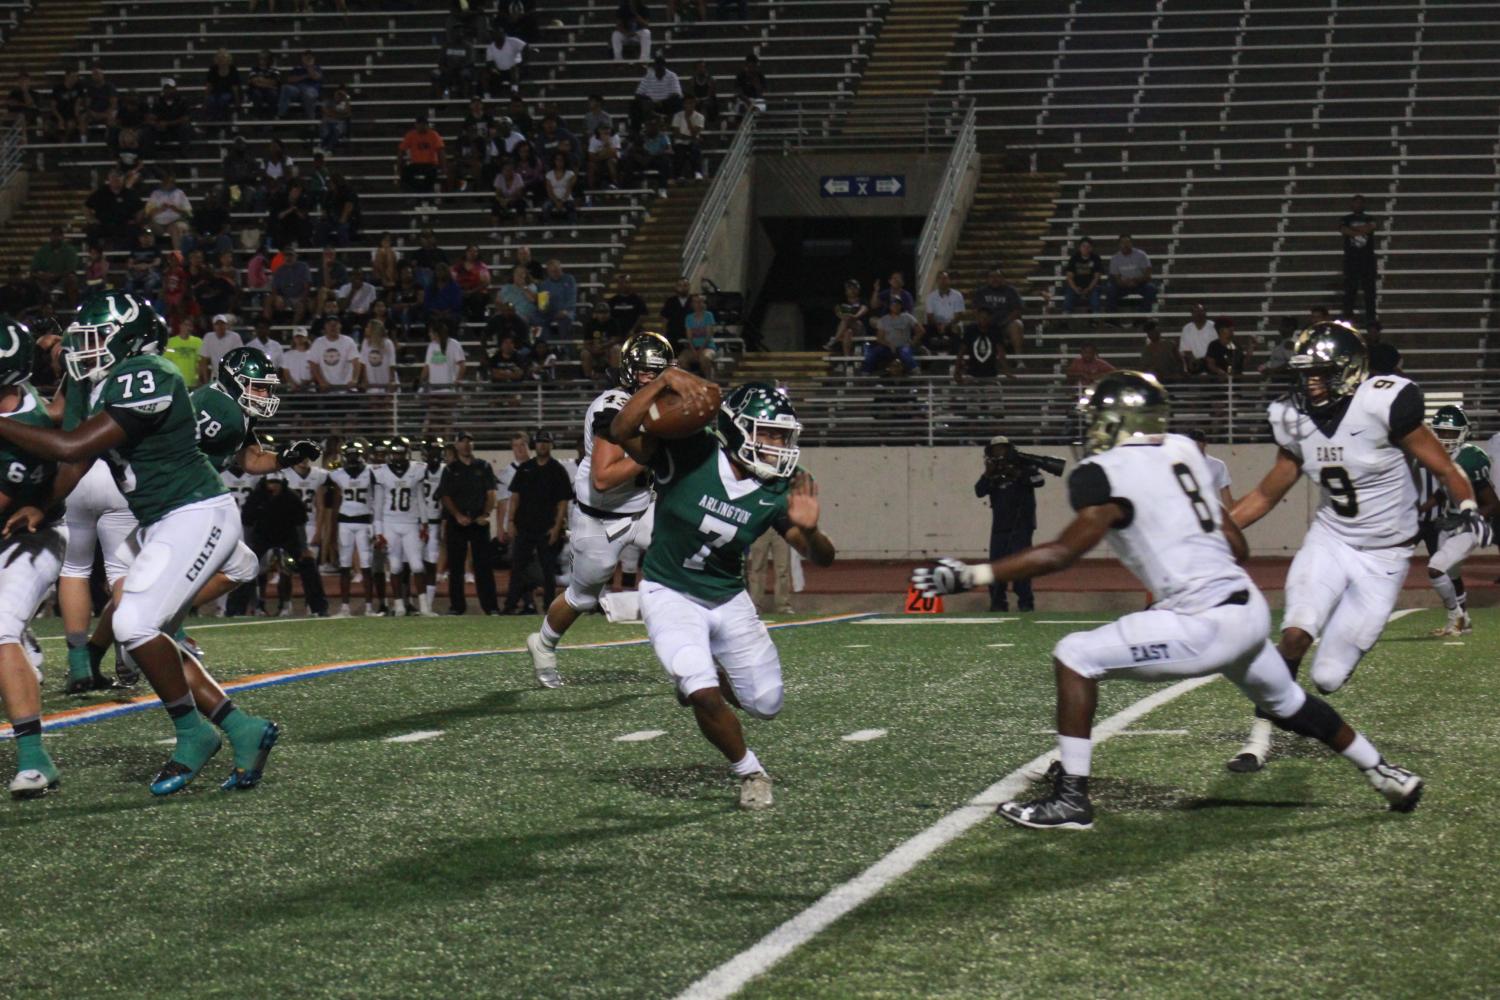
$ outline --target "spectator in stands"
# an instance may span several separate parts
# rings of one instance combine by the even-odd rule
[[[451,268],[446,264],[439,264],[434,270],[434,278],[433,283],[424,296],[424,311],[430,327],[434,321],[440,319],[451,328],[462,323],[463,298],[461,290],[452,277]]]
[[[265,183],[261,165],[250,153],[245,136],[235,136],[221,163],[221,170],[227,206],[233,210],[256,212],[263,210],[265,203]]]
[[[118,91],[104,76],[102,63],[95,59],[90,65],[90,77],[84,82],[85,104],[83,115],[85,128],[89,130],[102,129],[107,139],[114,128],[118,107]]]
[[[359,359],[359,351],[353,339],[343,333],[340,321],[334,316],[323,321],[323,336],[313,343],[313,362],[312,373],[320,391],[325,392],[342,392],[359,385],[362,378],[362,364]]]
[[[150,140],[149,147],[154,155],[169,145],[174,147],[178,155],[188,157],[193,133],[188,102],[178,93],[175,78],[163,78],[161,92],[152,100],[147,117]]]
[[[359,195],[342,173],[333,173],[330,178],[330,183],[322,198],[322,216],[319,227],[321,240],[340,246],[346,246],[359,234],[361,227],[361,211]]]
[[[1086,342],[1081,346],[1079,355],[1070,362],[1065,371],[1066,377],[1071,381],[1084,386],[1089,385],[1106,374],[1115,370],[1113,365],[1099,357],[1098,348],[1093,342]]]
[[[497,383],[514,383],[530,379],[535,375],[534,369],[518,351],[514,337],[507,335],[501,338],[496,352],[488,359],[487,366],[489,381]]]
[[[694,294],[691,299],[692,308],[685,318],[686,337],[679,357],[682,367],[711,381],[715,379],[715,365],[719,350],[713,335],[717,324],[716,316],[706,308],[706,302],[703,294]]]
[[[546,261],[546,277],[538,284],[539,302],[545,297],[545,303],[540,306],[543,329],[550,329],[558,340],[570,340],[577,307],[577,280],[565,271],[557,257]]]
[[[204,114],[207,121],[225,123],[234,119],[243,101],[243,91],[239,72],[228,49],[220,48],[216,53],[205,75],[204,92]]]
[[[173,327],[162,354],[175,366],[189,388],[199,385],[199,357],[203,342],[197,335],[192,320],[185,320]]]
[[[966,307],[962,293],[952,287],[950,274],[944,270],[938,275],[936,287],[928,294],[925,303],[925,335],[922,343],[931,352],[940,354],[954,353],[959,345],[962,329],[959,321]]]
[[[435,318],[429,325],[429,341],[419,379],[421,390],[428,394],[428,404],[423,425],[423,434],[441,433],[451,426],[456,405],[456,395],[464,379],[466,370],[466,357],[462,344],[451,336],[449,323]]]
[[[600,124],[613,124],[613,117],[605,109],[603,96],[596,94],[588,96],[588,109],[584,116],[581,135],[592,137]]]
[[[825,350],[832,352],[837,351],[842,357],[854,357],[854,338],[865,336],[865,326],[871,309],[865,304],[859,282],[852,278],[845,281],[843,285],[844,299],[833,308],[837,326],[833,335],[825,346]]]
[[[486,91],[493,97],[507,93],[519,86],[524,52],[527,46],[525,40],[509,35],[505,27],[496,25],[485,53],[485,71]]]
[[[690,287],[690,281],[685,275],[677,280],[673,294],[669,295],[659,311],[659,315],[665,322],[665,335],[672,344],[679,345],[686,337],[686,317],[692,310],[694,297]]]
[[[436,267],[440,264],[447,264],[449,260],[447,252],[437,245],[435,234],[430,227],[425,227],[420,231],[418,246],[410,256],[408,261],[413,265],[416,282],[424,291],[432,285]]]
[[[706,5],[706,0],[680,0],[683,6],[687,6],[691,1],[696,7],[698,21],[703,22],[708,20]],[[679,22],[679,0],[666,0],[666,10],[668,22],[675,23]]]
[[[630,119],[632,132],[639,131],[646,117],[654,113],[670,119],[682,108],[683,94],[680,80],[677,74],[668,68],[668,63],[664,54],[658,54],[651,68],[646,71],[636,89]]]
[[[716,82],[709,70],[705,60],[699,59],[694,66],[694,72],[687,82],[684,96],[691,95],[697,99],[699,108],[710,128],[717,128],[721,110],[717,93]]]
[[[545,199],[542,206],[542,218],[544,222],[566,222],[573,225],[577,220],[576,200],[574,194],[577,182],[577,175],[570,167],[566,153],[560,150],[552,156],[552,168],[546,175],[544,185]]]
[[[311,216],[313,200],[306,192],[301,181],[294,178],[272,197],[267,222],[267,236],[273,246],[284,248],[290,245],[297,245],[311,240],[313,235]]]
[[[240,335],[230,327],[230,317],[225,314],[213,315],[211,330],[203,339],[198,353],[198,382],[203,383],[211,383],[217,376],[219,362],[228,352],[243,346],[243,341]]]
[[[190,295],[190,282],[188,273],[180,256],[173,253],[165,258],[166,263],[161,278],[160,305],[164,307],[169,328],[176,325],[184,319],[192,319],[196,327],[198,314],[195,310],[195,305]]]
[[[45,139],[45,134],[42,124],[42,98],[33,87],[31,75],[25,70],[20,70],[17,75],[16,86],[8,93],[7,108],[12,120],[24,120],[27,131],[32,133],[37,140]]]
[[[389,290],[387,300],[392,327],[400,330],[403,337],[409,335],[413,326],[419,326],[425,322],[424,304],[425,292],[416,280],[415,267],[410,263],[402,263],[399,268],[396,286]]]
[[[475,321],[483,320],[490,297],[491,274],[488,266],[481,258],[478,246],[471,244],[465,249],[463,257],[452,269],[453,276],[461,291],[463,304],[463,313],[466,320]]]
[[[1353,320],[1357,295],[1363,292],[1365,311],[1365,323],[1367,327],[1376,320],[1376,293],[1377,271],[1375,246],[1376,220],[1365,211],[1363,196],[1356,194],[1351,201],[1350,212],[1340,219],[1339,231],[1343,239],[1343,316]]]
[[[278,334],[264,318],[256,320],[254,336],[245,342],[245,346],[257,349],[263,353],[271,363],[274,368],[281,369],[285,351]]]
[[[1297,322],[1295,317],[1283,316],[1279,322],[1277,335],[1270,349],[1267,359],[1258,369],[1262,374],[1273,377],[1278,377],[1289,374],[1290,360],[1293,354],[1293,345],[1297,330]]]
[[[529,271],[522,264],[512,268],[510,282],[500,289],[500,298],[514,308],[516,314],[529,329],[539,326],[541,322],[541,316],[537,306],[538,294],[537,286],[532,281]]]
[[[110,265],[104,254],[104,247],[96,243],[87,246],[87,261],[84,268],[84,294],[90,294],[113,286],[110,280]]]
[[[162,257],[155,237],[148,231],[143,229],[139,232],[137,246],[131,250],[127,263],[126,281],[124,289],[127,293],[148,298],[155,298],[162,286]]]
[[[352,116],[352,99],[346,85],[340,84],[334,90],[331,96],[324,101],[319,143],[323,149],[329,152],[335,151],[349,139]]]
[[[326,300],[334,295],[337,289],[349,280],[349,268],[339,259],[337,249],[330,245],[325,245],[313,270],[313,283],[318,289],[327,291],[327,295],[321,295],[316,305],[320,310],[324,305]]]
[[[124,185],[124,175],[119,171],[112,171],[83,205],[89,215],[89,243],[101,241],[110,249],[125,249],[133,244],[141,222],[142,203],[139,194]]]
[[[378,291],[374,285],[366,281],[363,268],[355,267],[350,271],[348,281],[337,288],[334,293],[343,327],[356,336],[362,336],[377,299]]]
[[[78,272],[81,264],[76,248],[65,240],[63,228],[58,224],[50,228],[48,241],[42,244],[34,253],[31,260],[31,278],[45,291],[58,290],[65,305],[76,304],[78,293]]]
[[[396,171],[404,190],[416,192],[431,192],[439,179],[446,171],[446,160],[443,141],[440,135],[430,127],[426,113],[418,113],[415,118],[414,126],[407,133],[398,147],[396,162]]]
[[[233,240],[230,230],[230,212],[223,206],[219,186],[213,185],[206,190],[200,203],[191,210],[191,231],[185,234],[181,241],[181,249],[187,253],[197,248],[213,258],[233,248]]]
[[[144,212],[148,228],[159,238],[168,239],[174,249],[180,249],[184,236],[188,234],[192,213],[192,206],[186,194],[176,185],[174,176],[171,172],[164,174],[158,187],[152,192],[145,205]]]
[[[379,238],[377,246],[371,253],[371,263],[370,268],[373,281],[385,292],[389,292],[397,285],[399,278],[399,261],[395,248],[394,239],[389,232],[383,232]]]
[[[1102,285],[1107,266],[1095,249],[1092,240],[1086,237],[1081,239],[1063,269],[1064,285],[1064,308],[1066,313],[1072,314],[1080,304],[1086,303],[1090,311],[1096,313],[1100,310]]]
[[[660,116],[652,115],[646,121],[643,133],[629,144],[625,158],[625,183],[629,186],[644,186],[646,172],[654,172],[660,181],[672,175],[672,141],[661,129]]]
[[[504,116],[510,120],[514,131],[518,132],[522,138],[534,136],[538,130],[538,126],[528,110],[527,104],[519,92],[513,91],[507,102],[507,109]]]
[[[385,324],[377,319],[371,319],[365,327],[360,343],[361,386],[365,391],[377,394],[387,394],[399,391],[400,385],[396,373],[396,346],[387,336]]]
[[[307,264],[299,259],[296,245],[289,245],[283,249],[283,262],[273,270],[270,293],[265,298],[264,315],[269,320],[275,320],[278,316],[287,315],[291,323],[298,324],[303,322],[308,313],[312,283],[311,271]]]
[[[648,308],[644,300],[633,289],[632,276],[627,273],[622,273],[617,277],[616,294],[607,299],[611,315],[611,337],[617,340],[621,343],[632,334],[643,328]]]
[[[880,278],[875,280],[870,303],[872,316],[876,322],[888,312],[889,303],[894,299],[900,302],[903,311],[913,312],[915,307],[914,297],[904,287],[904,276],[899,270],[890,274],[888,287],[883,287]]]
[[[494,199],[491,205],[491,212],[496,225],[518,220],[523,218],[529,207],[526,197],[526,188],[524,180],[516,170],[514,159],[507,156],[502,159],[500,169],[495,175],[492,185],[494,193]],[[546,218],[547,208],[544,204],[543,214]],[[571,195],[571,182],[567,188]],[[564,171],[571,176],[570,172]]]
[[[471,46],[463,28],[458,22],[447,25],[438,53],[438,61],[431,75],[434,94],[446,98],[471,94],[476,90],[477,70],[471,57]]]
[[[914,316],[904,304],[900,296],[892,294],[886,300],[886,312],[876,320],[873,342],[866,343],[862,371],[867,375],[883,375],[894,361],[899,361],[906,374],[915,371],[918,366],[913,349],[920,344],[921,328]]]
[[[990,270],[985,284],[975,289],[970,301],[970,308],[977,313],[989,313],[995,329],[1006,342],[1008,354],[1020,354],[1023,346],[1022,299],[1019,293],[1008,281],[1002,269],[997,267]]]
[[[42,304],[44,297],[36,283],[23,274],[19,265],[11,264],[7,270],[7,282],[0,290],[0,310],[12,316],[18,316],[26,313]]]
[[[285,75],[280,90],[276,113],[278,118],[286,118],[293,103],[300,103],[304,119],[316,120],[322,85],[323,73],[311,50],[302,50],[298,64]]]
[[[1107,308],[1110,313],[1117,312],[1122,301],[1131,298],[1139,298],[1141,311],[1150,312],[1154,307],[1157,295],[1156,285],[1151,281],[1152,269],[1149,256],[1143,251],[1135,247],[1129,234],[1122,234],[1119,238],[1118,251],[1110,258],[1108,274],[1110,279]]]
[[[271,196],[283,189],[298,173],[295,160],[286,153],[284,145],[280,139],[273,138],[268,142],[266,155],[258,164],[266,196]]]
[[[536,12],[536,0],[502,0],[496,4],[495,19],[497,23],[504,25],[510,34],[523,38],[529,43],[535,41],[539,28]]]
[[[559,149],[563,141],[567,140],[576,151],[577,144],[576,137],[563,126],[558,116],[554,113],[547,113],[542,120],[540,130],[537,135],[534,148],[544,163],[552,164],[553,156]],[[576,166],[570,162],[569,167]]]
[[[279,102],[282,86],[282,72],[276,65],[270,50],[263,50],[258,54],[255,66],[248,73],[248,93],[252,117],[263,120],[275,117]]]
[[[616,24],[611,36],[611,44],[615,61],[624,61],[623,49],[627,40],[635,39],[638,43],[640,51],[639,61],[645,63],[651,61],[650,51],[652,38],[648,10],[643,0],[623,0],[617,7]]]
[[[1145,324],[1146,343],[1142,346],[1140,370],[1155,374],[1161,381],[1170,381],[1180,376],[1182,372],[1182,357],[1174,346],[1162,339],[1158,322],[1154,319],[1148,319]]]
[[[529,326],[517,313],[513,304],[502,295],[506,286],[496,290],[493,298],[492,309],[486,321],[481,346],[482,350],[508,336],[513,339],[519,353],[525,353],[529,348],[531,340]]]
[[[1003,342],[999,336],[992,313],[982,312],[977,314],[975,321],[964,325],[963,332],[954,365],[954,382],[962,383],[970,379],[989,380],[1003,375],[1008,378],[1015,378],[1014,373],[1009,363]]]
[[[766,110],[767,81],[765,74],[761,71],[759,57],[752,52],[745,56],[743,67],[737,72],[735,81],[736,101],[734,112],[736,119],[741,118],[751,109],[762,112]]]
[[[547,167],[538,160],[529,141],[516,144],[514,155],[516,172],[522,177],[528,203],[533,204],[539,203],[543,200],[544,179]]]
[[[116,132],[114,150],[116,158],[114,168],[123,174],[127,188],[136,188],[146,171],[145,147],[146,139],[145,125],[122,125]],[[127,95],[121,109],[121,120],[135,117],[134,112],[139,110],[139,99],[134,95]]]
[[[66,142],[75,137],[80,143],[85,137],[83,110],[85,93],[78,71],[70,68],[65,71],[62,79],[52,92],[52,110],[55,133],[59,141]]]
[[[614,135],[610,124],[603,124],[589,141],[588,156],[588,184],[590,188],[598,189],[601,174],[607,176],[609,189],[618,188],[621,145],[619,137]]]
[[[226,274],[223,270],[202,265],[191,277],[191,294],[199,315],[231,314],[237,309],[238,287],[232,266]],[[193,251],[193,256],[201,255],[201,251]]]
[[[690,174],[694,180],[703,180],[703,159],[701,135],[705,126],[704,116],[697,109],[697,99],[690,95],[683,99],[682,109],[673,116],[672,122],[674,162],[674,176],[685,180]]]
[[[1243,374],[1247,358],[1245,350],[1234,335],[1234,320],[1221,316],[1216,322],[1216,339],[1207,349],[1205,356],[1205,368],[1207,373],[1218,379],[1227,379]]]
[[[282,372],[287,386],[281,391],[302,392],[316,391],[317,386],[316,378],[313,371],[314,365],[314,356],[307,328],[303,326],[295,326],[292,332],[292,345],[282,356]]]
[[[541,263],[535,259],[532,251],[529,245],[523,244],[517,248],[514,261],[511,266],[520,266],[525,268],[529,277],[532,282],[540,281],[545,275],[545,269]]]
[[[1202,302],[1192,304],[1190,312],[1190,321],[1183,326],[1179,340],[1179,349],[1182,369],[1185,374],[1192,375],[1201,373],[1204,369],[1204,360],[1208,347],[1217,337],[1214,321],[1207,318],[1206,308]]]

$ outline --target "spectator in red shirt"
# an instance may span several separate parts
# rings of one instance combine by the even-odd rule
[[[443,138],[429,126],[427,115],[423,113],[416,116],[413,128],[408,131],[398,147],[396,162],[397,175],[403,188],[415,192],[431,192],[439,179],[446,171],[446,159]]]
[[[490,268],[480,259],[479,247],[470,244],[465,250],[463,258],[453,268],[453,276],[462,293],[464,315],[468,320],[481,321],[485,318],[491,280]]]
[[[1070,380],[1084,385],[1091,384],[1104,375],[1116,370],[1113,365],[1099,357],[1097,346],[1091,342],[1085,342],[1081,347],[1079,356],[1070,362],[1065,373]]]

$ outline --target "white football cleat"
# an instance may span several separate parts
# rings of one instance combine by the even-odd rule
[[[419,615],[423,617],[435,617],[439,615],[432,609],[431,599],[424,593],[418,596]]]
[[[1256,717],[1253,721],[1250,734],[1241,750],[1226,765],[1230,771],[1238,773],[1252,773],[1263,769],[1268,758],[1273,727],[1270,720]]]
[[[404,599],[398,598],[393,602],[392,615],[395,617],[404,617],[408,614]]]
[[[543,645],[541,633],[534,633],[528,636],[526,643],[532,661],[535,678],[542,687],[552,689],[563,687],[563,682],[557,669],[556,650],[549,650]]]
[[[289,603],[279,608],[278,617],[285,618],[290,618],[293,614],[293,609],[290,603]]]
[[[1377,765],[1363,772],[1373,787],[1385,797],[1391,810],[1404,813],[1413,811],[1420,800],[1425,784],[1421,777],[1405,769],[1389,764],[1382,759]]]
[[[50,779],[40,771],[35,769],[26,769],[18,772],[9,784],[10,795],[15,799],[24,799],[35,798],[45,795],[47,791],[57,788],[59,783],[56,778]]]
[[[350,606],[346,603],[342,603],[337,613],[334,617],[341,618],[346,618],[351,617],[351,613]]]
[[[363,614],[366,617],[380,617],[383,615],[377,606],[367,602],[364,607]]]
[[[1454,613],[1450,612],[1447,621],[1442,627],[1432,630],[1429,634],[1434,637],[1458,636],[1472,633],[1472,621],[1465,611]]]
[[[773,780],[764,770],[742,778],[739,800],[739,808],[755,811],[767,809],[773,805]]]

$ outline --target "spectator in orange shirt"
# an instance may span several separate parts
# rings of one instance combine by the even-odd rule
[[[1079,356],[1070,362],[1065,373],[1070,380],[1084,385],[1091,384],[1104,375],[1115,370],[1113,365],[1099,357],[1097,346],[1091,342],[1085,342],[1081,347]]]
[[[416,115],[414,127],[407,132],[398,148],[396,167],[400,183],[405,190],[416,192],[431,192],[436,185],[438,178],[446,172],[446,159],[443,140],[437,132],[429,127],[426,113]]]

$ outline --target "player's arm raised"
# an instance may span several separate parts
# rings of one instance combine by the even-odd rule
[[[1301,471],[1300,461],[1290,452],[1281,447],[1271,469],[1257,486],[1239,500],[1230,513],[1230,518],[1239,529],[1247,528],[1269,513],[1287,494],[1297,481]]]
[[[817,484],[807,472],[799,472],[792,482],[786,518],[786,524],[782,531],[783,536],[792,548],[818,566],[830,566],[834,561],[837,551],[830,537],[821,531],[818,525],[820,510]]]
[[[956,559],[941,558],[934,567],[918,567],[912,574],[911,584],[926,596],[956,593],[997,582],[1021,580],[1058,572],[1070,566],[1104,539],[1109,530],[1127,519],[1127,512],[1118,502],[1111,501],[1101,504],[1086,506],[1078,510],[1072,522],[1052,541],[1031,547],[987,564],[970,565]]]
[[[292,442],[277,452],[266,451],[256,442],[245,445],[236,456],[238,462],[247,474],[263,475],[293,466],[304,460],[317,461],[322,452],[312,441],[300,440]]]
[[[635,392],[611,421],[608,437],[621,447],[630,458],[643,465],[649,463],[657,448],[657,439],[643,428],[653,403],[660,395],[669,390],[684,396],[707,394],[709,383],[674,366],[665,369],[649,383]],[[714,418],[711,410],[705,416],[705,425]]]

